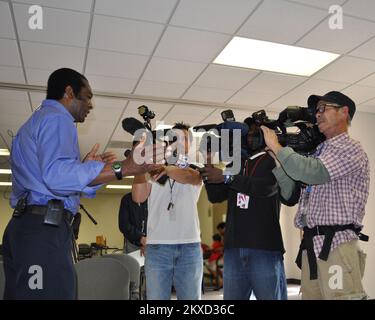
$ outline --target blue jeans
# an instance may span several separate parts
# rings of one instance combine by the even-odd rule
[[[270,251],[245,248],[226,248],[224,252],[224,300],[249,300],[252,292],[258,300],[287,300],[287,288],[283,260],[281,252],[277,251]]]
[[[201,297],[201,291],[203,271],[203,260],[200,243],[189,243],[187,244],[150,244],[146,246],[145,261],[146,287],[147,299],[152,300],[167,300],[171,299],[172,283],[176,291],[177,299],[182,300],[199,300]]]

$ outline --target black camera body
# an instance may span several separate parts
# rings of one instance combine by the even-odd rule
[[[259,129],[257,134],[259,140],[258,142],[261,148],[265,148],[265,144],[262,130],[259,127],[263,125],[275,131],[277,135],[279,143],[283,146],[291,147],[296,152],[305,155],[313,153],[318,145],[325,140],[325,136],[320,132],[316,123],[315,115],[307,108],[296,106],[289,106],[280,113],[277,120],[270,120],[263,109],[252,114],[252,118]],[[296,128],[295,132],[288,132],[287,128],[292,128]]]
[[[223,158],[223,146],[227,149],[229,158],[233,156],[234,149],[233,138],[234,130],[240,130],[241,138],[241,156],[243,157],[247,155],[246,141],[249,128],[248,128],[247,124],[241,122],[237,122],[235,118],[232,110],[226,110],[220,113],[223,120],[223,122],[219,124],[214,124],[202,125],[193,127],[193,130],[198,131],[202,129],[206,131],[203,135],[201,141],[199,148],[199,152],[203,154],[208,153],[219,153],[220,160],[224,159]],[[222,130],[228,130],[229,138],[226,145],[222,143]]]

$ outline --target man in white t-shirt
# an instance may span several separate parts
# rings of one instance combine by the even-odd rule
[[[176,290],[177,298],[183,300],[197,300],[201,298],[201,287],[203,271],[203,260],[200,243],[200,231],[197,207],[197,203],[201,189],[202,183],[199,172],[188,167],[182,168],[174,165],[164,166],[163,171],[153,177],[153,181],[147,181],[144,175],[135,177],[133,184],[132,193],[133,201],[142,202],[148,199],[148,206],[149,212],[147,226],[148,234],[145,255],[145,269],[147,286],[147,298],[151,300],[167,300],[171,298],[172,284]],[[178,152],[187,155],[189,148],[189,126],[182,123],[178,123],[172,128],[177,135]],[[166,175],[168,180],[163,184],[157,183],[159,178]]]

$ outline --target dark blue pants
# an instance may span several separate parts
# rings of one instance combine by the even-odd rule
[[[224,252],[224,300],[249,300],[252,292],[258,300],[287,300],[287,287],[282,254],[278,251],[270,251],[245,248],[226,248]]]
[[[20,217],[12,218],[8,224],[4,233],[3,240],[3,250],[4,268],[6,281],[4,295],[4,299],[76,299],[76,278],[72,258],[72,231],[68,221],[64,218],[60,227],[50,226],[43,224],[44,216],[31,214],[25,214]]]

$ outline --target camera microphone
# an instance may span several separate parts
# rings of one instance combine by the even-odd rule
[[[129,117],[122,120],[122,127],[124,130],[132,135],[134,135],[135,132],[140,129],[146,129],[143,123],[138,120],[132,117]]]

